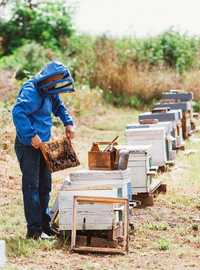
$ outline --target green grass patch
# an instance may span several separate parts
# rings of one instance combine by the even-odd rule
[[[19,257],[21,256],[28,257],[34,254],[35,253],[37,253],[37,250],[50,251],[56,247],[57,241],[58,240],[38,240],[38,241],[30,239],[25,239],[21,237],[15,237],[17,238],[12,238],[6,239],[6,244],[8,257]]]
[[[166,231],[168,228],[168,224],[164,223],[148,223],[146,226],[148,229],[156,231]]]
[[[158,241],[158,246],[159,250],[164,251],[171,249],[170,248],[170,241],[167,239],[163,239],[165,238],[161,239]]]

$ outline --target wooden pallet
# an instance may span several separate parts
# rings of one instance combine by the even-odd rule
[[[166,163],[167,166],[171,167],[175,165],[175,160],[168,160]]]
[[[177,152],[179,150],[184,151],[185,149],[185,145],[180,145],[182,146],[176,147]]]
[[[159,166],[158,171],[158,173],[163,173],[168,171],[168,166],[166,163],[165,165]]]
[[[152,185],[151,190],[150,192],[134,194],[133,196],[133,200],[141,201],[141,205],[137,206],[140,207],[153,206],[154,204],[154,200],[158,195],[160,193],[166,193],[167,191],[167,185],[162,183],[163,182],[156,180],[158,181],[154,181],[154,183]]]

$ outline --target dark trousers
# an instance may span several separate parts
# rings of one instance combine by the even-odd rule
[[[21,144],[16,137],[15,146],[15,151],[19,162],[22,175],[22,185],[24,208],[25,216],[27,223],[27,228],[28,232],[40,232],[49,226],[50,218],[48,211],[48,205],[50,197],[51,187],[51,174],[46,165],[43,157],[41,151],[34,148],[34,147]]]

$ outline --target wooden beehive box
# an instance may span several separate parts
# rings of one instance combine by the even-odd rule
[[[73,196],[78,195],[86,195],[90,196],[94,195],[93,191],[98,190],[99,195],[103,196],[107,194],[108,190],[110,190],[109,193],[112,196],[127,198],[130,200],[132,199],[131,182],[131,177],[130,170],[129,169],[125,170],[80,170],[70,173],[68,178],[64,181],[60,191],[67,191],[67,195],[69,199],[72,193]],[[51,214],[53,216],[59,207],[59,203],[57,198],[51,210]],[[70,200],[69,208],[71,209],[71,202]],[[64,228],[63,226],[59,229]]]
[[[152,146],[150,145],[120,145],[119,144],[118,149],[125,149],[129,151],[128,169],[130,170],[131,178],[132,194],[150,192],[151,188],[151,185],[153,181],[153,175],[149,172],[151,172],[152,162],[151,154],[152,150]]]
[[[164,107],[169,108],[172,110],[181,110],[183,116],[181,120],[182,122],[182,124],[183,138],[186,139],[188,138],[191,132],[191,121],[192,115],[191,117],[192,111],[192,106],[191,102],[187,101],[188,102],[184,101],[186,102],[174,102],[160,103],[156,104],[157,109],[158,107],[162,108]]]
[[[126,129],[125,131],[126,141],[128,145],[134,145],[132,146],[141,145],[152,145],[152,149],[151,153],[152,159],[152,163],[154,166],[158,166],[160,167],[165,166],[167,160],[166,147],[165,143],[166,139],[166,133],[164,127],[155,127],[157,128],[151,127],[153,128],[150,127],[146,128],[140,128]]]
[[[94,170],[112,170],[117,169],[117,166],[116,161],[117,157],[116,154],[117,154],[116,150],[114,146],[115,145],[118,143],[114,142],[118,137],[111,142],[97,142],[93,143],[93,144],[90,151],[88,153],[88,165],[89,169]],[[104,146],[104,150],[101,149],[102,146]],[[105,146],[105,145],[107,145],[106,149]]]
[[[176,141],[174,145],[174,149],[182,147],[184,145],[183,140],[182,123],[181,124],[182,115],[182,111],[180,110],[170,110],[169,112],[163,113],[153,113],[149,112],[141,113],[139,116],[139,122],[146,119],[156,119],[160,121],[158,122],[172,122],[173,127],[173,131],[172,136],[176,138]]]
[[[139,129],[146,128],[154,128],[161,127],[165,128],[166,136],[166,146],[167,160],[170,161],[174,161],[175,159],[175,150],[173,150],[173,145],[176,140],[173,136],[174,131],[173,128],[172,122],[159,122],[155,124],[141,124],[143,125],[137,124],[131,124],[127,125],[126,129],[141,128]]]
[[[179,101],[192,101],[193,99],[193,94],[192,92],[188,92],[181,90],[169,90],[171,91],[164,92],[162,93],[161,98],[164,99],[171,99]]]
[[[82,170],[70,173],[69,177],[70,181],[73,186],[83,187],[88,186],[90,187],[100,185],[105,185],[118,186],[117,191],[119,197],[131,198],[130,189],[131,179],[130,172],[127,168],[126,170]],[[64,190],[66,185],[67,187],[67,181],[63,187],[63,188]]]
[[[73,199],[74,196],[95,196],[121,198],[119,197],[128,198],[132,198],[132,194],[129,194],[131,186],[130,187],[131,181],[130,170],[121,171],[121,170],[108,171],[87,170],[83,170],[70,173],[69,180],[71,181],[65,181],[61,191],[59,193],[59,199],[58,203],[59,207],[59,230],[72,230],[72,221]],[[105,207],[101,206],[102,211],[102,215],[97,214],[99,207],[91,205],[89,207],[80,209],[78,224],[78,229],[95,230],[108,230],[112,228],[112,223],[113,219],[112,212],[112,207]]]
[[[73,148],[70,140],[65,137],[59,139],[55,139],[49,142],[45,143],[42,144],[40,148],[45,160],[48,167],[51,172],[54,172],[68,168],[73,167],[80,165],[80,163],[76,154]]]

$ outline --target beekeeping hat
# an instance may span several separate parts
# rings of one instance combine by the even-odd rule
[[[74,81],[70,73],[69,69],[59,62],[55,61],[49,63],[36,75],[34,79],[36,80],[37,88],[41,95],[53,95],[61,93],[67,93],[74,92],[75,90],[74,85]]]

